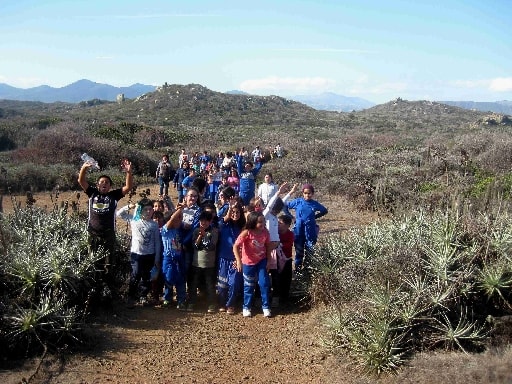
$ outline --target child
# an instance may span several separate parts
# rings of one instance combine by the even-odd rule
[[[273,181],[272,173],[267,172],[264,177],[264,183],[260,184],[257,191],[257,196],[261,198],[264,206],[267,206],[270,200],[277,192],[279,188]]]
[[[185,177],[182,182],[182,192],[184,196],[186,196],[188,189],[194,184],[192,184],[196,177],[196,170],[193,168],[192,167],[189,171],[189,172],[188,176]]]
[[[256,178],[262,167],[262,163],[259,159],[254,162],[249,161],[243,162],[241,151],[237,157],[237,168],[239,179],[239,195],[243,202],[244,206],[248,205],[251,199],[255,196],[255,192]]]
[[[236,260],[233,251],[233,246],[237,238],[245,225],[245,217],[243,214],[243,208],[234,196],[232,196],[227,209],[223,217],[221,218],[219,226],[220,230],[218,252],[219,261],[217,286],[218,288],[220,306],[219,311],[225,311],[229,314],[235,314],[235,301],[243,293],[243,276],[241,272],[237,271],[236,264]]]
[[[130,204],[118,210],[117,216],[130,223],[132,233],[131,250],[130,254],[132,270],[130,278],[128,295],[130,299],[134,299],[139,292],[139,301],[141,305],[148,305],[147,296],[151,289],[150,273],[153,266],[156,266],[159,270],[161,266],[161,247],[160,232],[157,224],[153,219],[153,201],[147,199],[143,199],[136,205]],[[129,214],[129,209],[136,208],[134,215]],[[130,301],[128,306],[133,306]],[[139,291],[139,281],[140,283],[140,294]]]
[[[264,208],[260,197],[255,197],[250,200],[249,204],[245,205],[244,209],[244,213],[247,220],[247,216],[252,212],[263,212]]]
[[[289,215],[281,214],[278,218],[278,226],[280,242],[280,246],[277,251],[278,276],[278,280],[280,304],[286,304],[289,299],[289,295],[292,277],[292,263],[294,236],[293,232],[290,229],[292,223],[292,219]]]
[[[166,307],[171,306],[173,294],[173,286],[176,290],[177,308],[180,310],[185,310],[186,292],[186,277],[184,273],[184,258],[182,252],[182,246],[180,233],[179,229],[183,219],[183,204],[178,204],[175,212],[171,215],[167,214],[166,221],[161,230],[161,234],[163,245],[163,258],[162,269],[165,283],[164,287],[163,306]]]
[[[287,183],[283,183],[279,188],[276,194],[274,194],[268,202],[267,207],[262,211],[266,221],[266,227],[269,232],[269,237],[272,250],[272,255],[271,260],[267,266],[271,275],[272,287],[272,307],[279,307],[279,296],[280,296],[278,279],[279,279],[277,260],[277,254],[276,250],[280,244],[279,227],[277,215],[280,213],[283,208],[284,204],[296,190],[297,185],[294,185],[290,192],[282,199],[279,196],[284,193],[287,187]]]
[[[230,203],[230,201],[234,198],[236,193],[235,193],[234,189],[228,186],[221,190],[219,194],[217,202],[217,216],[220,218],[224,217],[229,207]]]
[[[199,217],[199,227],[194,230],[193,235],[194,252],[191,270],[191,285],[189,288],[189,303],[187,309],[189,311],[193,311],[197,296],[197,289],[200,282],[204,282],[208,299],[208,313],[214,313],[216,310],[215,286],[216,270],[216,250],[218,239],[218,230],[212,226],[213,216],[212,212],[208,211],[202,211]]]
[[[265,227],[265,219],[262,213],[254,211],[248,214],[245,228],[238,237],[233,247],[233,252],[235,256],[238,273],[243,271],[244,283],[244,294],[243,317],[251,317],[251,309],[253,302],[256,282],[258,282],[261,292],[263,313],[266,318],[271,316],[269,300],[270,279],[268,274],[267,263],[271,257],[271,248],[268,231]]]
[[[328,209],[314,199],[313,200],[314,188],[311,184],[304,184],[302,188],[303,197],[297,198],[291,201],[287,202],[285,206],[289,209],[294,209],[296,222],[294,228],[295,242],[294,240],[295,252],[295,270],[300,271],[303,267],[303,262],[305,254],[310,256],[313,252],[313,247],[316,243],[318,235],[318,228],[316,224],[316,219],[320,218],[328,213]]]

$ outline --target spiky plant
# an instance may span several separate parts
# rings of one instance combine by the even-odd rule
[[[477,321],[471,321],[468,317],[468,308],[461,308],[458,316],[451,320],[447,312],[443,312],[438,318],[434,319],[434,323],[432,327],[434,331],[431,336],[433,346],[441,345],[448,350],[459,349],[467,354],[466,348],[470,345],[474,351],[475,346],[481,346],[488,334],[483,325],[479,325]]]
[[[506,260],[501,260],[492,264],[488,263],[484,264],[483,268],[479,271],[478,278],[478,285],[480,289],[482,289],[488,300],[498,298],[508,307],[512,310],[512,306],[508,300],[512,291],[512,264]]]
[[[49,212],[30,207],[26,209],[19,208],[11,215],[2,217],[0,224],[3,232],[9,232],[9,241],[0,260],[0,269],[3,276],[3,302],[5,306],[2,316],[0,333],[9,345],[17,348],[23,344],[27,352],[34,346],[41,345],[45,348],[58,345],[63,339],[73,340],[81,328],[90,287],[93,283],[95,270],[94,263],[102,254],[90,254],[87,250],[86,232],[82,223],[64,212],[57,210]]]

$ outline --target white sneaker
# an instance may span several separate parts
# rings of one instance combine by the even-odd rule
[[[263,313],[264,317],[271,317],[271,310],[269,309],[265,309],[267,308],[263,309]]]
[[[251,310],[249,309],[245,309],[244,307],[243,312],[243,317],[251,317],[252,313],[251,315]]]

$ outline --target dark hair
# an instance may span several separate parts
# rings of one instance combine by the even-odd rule
[[[216,207],[212,200],[206,200],[199,206],[203,209],[201,210],[208,210],[216,215]]]
[[[256,228],[258,222],[258,218],[261,217],[263,217],[263,214],[261,212],[253,211],[254,212],[250,212],[247,216],[246,222],[245,229],[252,230]]]
[[[187,189],[187,194],[191,191],[195,192],[198,196],[198,200],[200,197],[199,191],[196,186],[191,186],[191,187]]]
[[[271,172],[268,172],[264,175],[267,176],[268,175],[273,181],[273,176]]]
[[[281,212],[284,206],[284,204],[281,198],[279,197],[277,197],[271,210],[272,212],[277,213]]]
[[[203,220],[212,221],[213,219],[213,213],[210,211],[202,210],[199,217],[199,220]]]
[[[278,216],[278,220],[280,220],[285,224],[289,226],[292,224],[292,217],[289,215],[283,213]]]
[[[104,174],[102,175],[97,178],[97,181],[98,183],[101,178],[105,178],[109,180],[110,185],[114,184],[113,183],[112,180],[108,175]]]
[[[199,191],[204,191],[207,185],[207,184],[206,180],[201,177],[198,177],[192,181],[192,186],[196,187]]]
[[[241,229],[245,227],[246,223],[246,218],[243,211],[243,207],[241,203],[239,202],[238,201],[234,207],[234,208],[239,210],[240,213],[239,218],[237,221],[231,220],[232,223],[237,227]],[[227,215],[229,211],[228,209],[225,214]]]
[[[254,166],[253,162],[249,160],[250,161],[246,161],[245,164],[246,165],[248,165],[252,167]]]
[[[148,206],[153,207],[154,201],[146,198],[142,198],[137,204],[142,207],[144,207]]]
[[[163,212],[159,211],[154,211],[153,215],[153,219],[157,218],[158,219],[163,219],[164,217],[164,216]]]
[[[236,194],[235,190],[232,187],[228,186],[221,189],[220,193],[222,193],[223,197],[227,199],[229,199],[235,196]]]

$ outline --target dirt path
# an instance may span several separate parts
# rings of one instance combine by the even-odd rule
[[[258,313],[251,318],[244,318],[239,314],[231,316],[224,313],[206,314],[206,308],[199,308],[195,313],[186,313],[173,309],[143,308],[129,311],[122,311],[107,321],[97,322],[90,331],[96,344],[92,350],[66,357],[64,361],[49,358],[31,382],[38,383],[221,383],[339,383],[340,368],[333,357],[325,353],[320,340],[321,327],[316,313],[299,311],[277,314],[269,320]],[[4,383],[17,383],[34,368],[34,360],[31,365],[27,365],[6,375],[0,373],[0,380]]]

